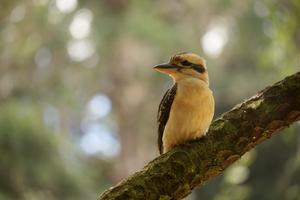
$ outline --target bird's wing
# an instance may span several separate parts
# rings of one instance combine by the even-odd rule
[[[162,99],[159,106],[157,118],[158,126],[158,146],[160,154],[164,153],[163,152],[163,147],[162,140],[165,127],[166,124],[169,118],[169,116],[171,108],[174,98],[176,94],[177,86],[177,84],[175,83],[172,88],[168,89]]]

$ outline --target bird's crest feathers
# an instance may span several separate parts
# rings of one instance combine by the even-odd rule
[[[204,66],[202,67],[206,68],[206,63],[205,59],[204,59],[196,54],[192,53],[182,52],[183,53],[179,53],[171,57],[170,62],[171,63],[176,64],[181,63],[187,61],[192,64]]]

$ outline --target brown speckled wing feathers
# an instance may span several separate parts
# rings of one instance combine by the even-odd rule
[[[171,108],[174,98],[176,94],[177,86],[177,84],[174,84],[172,88],[168,89],[163,97],[163,98],[160,103],[157,117],[158,127],[158,146],[160,154],[164,153],[163,152],[163,144],[162,140],[164,131],[167,121],[168,121]]]

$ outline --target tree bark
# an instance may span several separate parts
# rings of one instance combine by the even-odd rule
[[[266,88],[248,100],[236,106],[231,110],[220,117],[213,122],[206,136],[196,141],[175,148],[171,151],[158,157],[145,166],[141,171],[137,172],[114,187],[110,188],[101,195],[97,200],[130,200],[134,199],[139,200],[162,200],[181,199],[191,193],[192,189],[221,174],[224,169],[237,160],[244,154],[255,146],[269,138],[277,132],[287,127],[294,122],[300,120],[300,71],[271,86]]]

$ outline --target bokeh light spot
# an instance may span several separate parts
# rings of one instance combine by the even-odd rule
[[[83,9],[79,11],[78,11],[74,17],[74,18],[71,24],[70,25],[69,30],[72,36],[77,39],[82,39],[86,37],[90,34],[91,24],[91,23],[93,16],[91,11],[87,9]]]
[[[249,176],[249,169],[245,166],[239,165],[237,166],[232,166],[232,167],[228,169],[227,173],[225,175],[225,180],[230,183],[235,184],[240,184],[247,180],[247,179]]]
[[[213,23],[208,30],[204,35],[201,40],[203,49],[206,54],[212,57],[218,57],[222,52],[224,47],[228,40],[228,33],[227,28],[224,24],[220,23]]]
[[[68,44],[67,48],[68,52],[69,55],[72,60],[76,62],[80,62],[85,60],[93,55],[95,51],[95,48],[93,44],[88,40],[71,40]]]
[[[84,152],[91,155],[94,154],[99,154],[103,157],[105,158],[109,158],[114,157],[118,155],[120,151],[120,145],[119,141],[113,133],[107,128],[106,127],[99,124],[93,124],[87,129],[85,133],[82,137],[80,141],[80,145]]]
[[[77,0],[56,0],[56,6],[59,11],[63,13],[69,13],[76,9],[78,3]]]
[[[92,98],[88,104],[88,114],[92,116],[93,117],[101,118],[106,116],[106,115],[110,113],[111,109],[111,102],[109,98],[105,95],[101,94],[102,95],[97,95]]]

